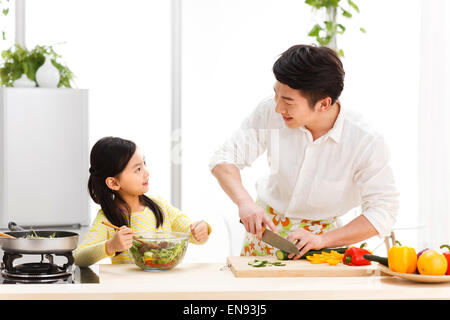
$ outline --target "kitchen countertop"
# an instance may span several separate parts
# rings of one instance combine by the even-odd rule
[[[100,283],[78,284],[54,284],[0,285],[0,300],[13,299],[73,300],[118,299],[124,300],[133,299],[190,300],[238,300],[242,299],[253,300],[293,299],[297,300],[336,299],[368,300],[377,299],[450,299],[450,282],[442,283],[418,283],[386,275],[377,271],[374,275],[357,277],[296,277],[274,278],[236,278],[225,263],[189,263],[181,264],[172,270],[161,272],[146,272],[141,270],[133,264],[123,264],[119,265],[105,264],[99,264]]]

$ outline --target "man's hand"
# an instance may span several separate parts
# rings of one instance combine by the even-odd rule
[[[292,259],[296,260],[298,259],[310,250],[318,250],[323,248],[323,240],[321,235],[317,235],[302,228],[291,232],[289,234],[286,239],[294,243],[295,243],[300,252],[298,255],[291,254],[287,256],[290,258],[295,257]]]
[[[276,232],[276,228],[272,221],[268,216],[265,211],[252,200],[246,200],[238,203],[239,212],[239,216],[241,221],[244,225],[247,232],[254,234],[260,241],[262,238],[262,228],[267,226],[274,232]]]

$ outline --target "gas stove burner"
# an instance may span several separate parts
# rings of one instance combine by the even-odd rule
[[[19,274],[25,274],[34,275],[47,274],[52,275],[56,273],[57,273],[59,268],[55,264],[47,263],[41,262],[43,263],[26,263],[18,265],[14,268],[17,272]]]
[[[71,284],[76,283],[72,280],[72,276],[67,277],[63,278],[59,278],[39,279],[18,279],[5,276],[3,276],[0,280],[1,285],[2,284]]]
[[[7,277],[14,278],[34,278],[38,279],[49,278],[53,278],[69,276],[71,273],[67,272],[56,265],[48,263],[26,263],[15,266],[12,270],[2,269],[2,275]]]
[[[3,269],[1,272],[4,284],[29,284],[52,283],[73,283],[72,274],[65,272],[57,274],[49,275],[36,275],[14,274],[10,274],[7,270]]]
[[[71,252],[67,253],[57,254],[54,255],[61,255],[67,258],[68,262],[62,266],[59,266],[53,263],[54,259],[53,255],[49,254],[41,254],[40,262],[36,262],[24,263],[13,266],[13,262],[17,259],[22,258],[22,254],[8,252],[4,252],[1,274],[7,281],[19,281],[22,283],[48,283],[61,281],[65,281],[72,275],[71,268],[73,261],[73,256]],[[46,258],[48,262],[44,262],[44,258]]]
[[[69,281],[62,281],[59,279],[38,279],[40,280],[32,279],[18,279],[4,278],[1,283],[4,284],[44,284],[63,283],[72,283]]]

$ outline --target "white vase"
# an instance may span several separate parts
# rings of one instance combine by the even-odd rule
[[[47,55],[44,64],[37,70],[36,75],[36,80],[39,87],[53,88],[57,88],[57,86],[60,80],[60,75],[58,69],[52,64],[50,56],[49,58]]]
[[[26,74],[24,72],[21,77],[21,78],[15,80],[13,84],[13,87],[18,88],[35,87],[36,85],[36,83],[28,78]]]

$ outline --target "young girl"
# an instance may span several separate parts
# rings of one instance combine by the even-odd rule
[[[93,200],[101,206],[93,223],[81,243],[76,249],[74,253],[75,264],[79,266],[89,266],[109,256],[113,263],[133,263],[128,251],[132,245],[134,233],[157,231],[190,233],[190,239],[192,243],[201,244],[207,241],[211,228],[208,223],[202,221],[193,223],[186,215],[163,199],[157,196],[148,197],[144,194],[149,190],[148,183],[149,173],[143,156],[134,142],[116,137],[106,137],[99,140],[92,148],[90,158],[91,165],[88,185],[89,193]],[[121,228],[117,232],[111,227],[104,225],[103,220]]]

